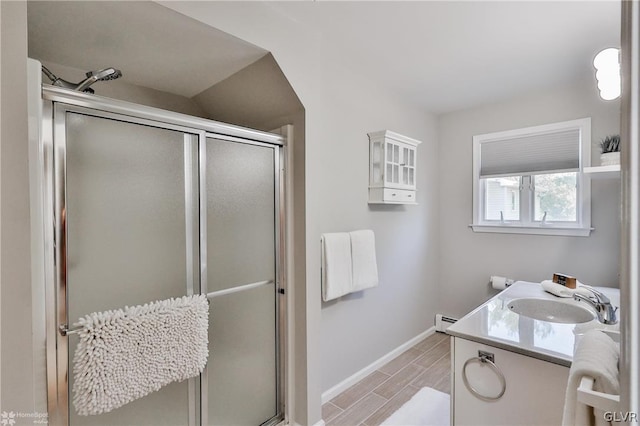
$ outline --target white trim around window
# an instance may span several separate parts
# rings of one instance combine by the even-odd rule
[[[589,236],[591,231],[591,184],[590,175],[583,173],[583,167],[590,165],[591,155],[591,118],[585,118],[576,120],[473,136],[473,222],[470,226],[474,232],[509,233],[566,236]],[[546,136],[558,139],[558,135],[571,134],[571,130],[577,139],[576,143],[564,142],[566,147],[574,146],[576,150],[574,154],[579,161],[578,167],[570,170],[553,167],[547,169],[537,168],[510,175],[521,176],[520,193],[520,211],[519,220],[486,220],[484,203],[486,179],[481,178],[482,162],[482,145],[488,143],[501,146],[510,151],[506,157],[518,154],[518,148],[523,147],[523,156],[527,152],[532,152],[531,141],[541,140],[541,144],[547,143],[549,151],[555,150],[555,145],[545,142]],[[568,222],[556,221],[543,222],[534,220],[534,192],[532,176],[548,173],[563,173],[566,172],[576,172],[576,220]],[[561,155],[567,156],[565,147]],[[551,151],[548,155],[555,155]]]

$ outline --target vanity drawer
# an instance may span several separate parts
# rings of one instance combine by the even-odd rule
[[[386,202],[411,203],[416,203],[416,198],[415,191],[409,190],[394,189],[388,188],[383,189],[383,201]]]

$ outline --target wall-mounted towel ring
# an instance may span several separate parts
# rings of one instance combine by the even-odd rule
[[[478,357],[469,358],[464,364],[462,370],[462,377],[465,385],[472,394],[480,399],[487,401],[495,401],[501,398],[504,394],[506,390],[506,378],[494,361],[494,354],[479,350]],[[488,366],[495,372],[499,379],[501,384],[501,391],[495,396],[489,396],[483,395],[470,384],[468,380],[466,370],[468,365],[473,362],[479,362]]]

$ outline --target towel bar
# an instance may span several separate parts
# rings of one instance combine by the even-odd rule
[[[584,376],[581,380],[580,384],[577,390],[577,397],[578,401],[584,404],[600,410],[614,412],[619,410],[620,400],[620,396],[607,394],[593,390],[594,380],[592,377]]]
[[[208,300],[217,297],[242,291],[256,288],[272,284],[275,282],[272,280],[266,280],[226,289],[212,292],[206,294]],[[81,326],[75,326],[71,328],[66,324],[63,324],[58,327],[59,332],[62,336],[66,336],[78,333],[82,328]],[[278,293],[284,294],[281,288]]]
[[[79,327],[68,328],[68,324],[63,324],[59,326],[59,331],[62,336],[66,336],[78,333],[80,331],[82,327],[78,326]]]
[[[243,285],[229,288],[227,289],[211,292],[206,295],[208,299],[210,299],[221,296],[251,289],[257,288],[263,286],[269,285],[275,282],[272,280],[264,280],[266,281],[261,281]]]

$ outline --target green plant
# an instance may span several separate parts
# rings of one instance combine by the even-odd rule
[[[612,135],[610,136],[606,136],[600,143],[601,151],[604,155],[604,153],[619,152],[620,150],[620,135]]]

